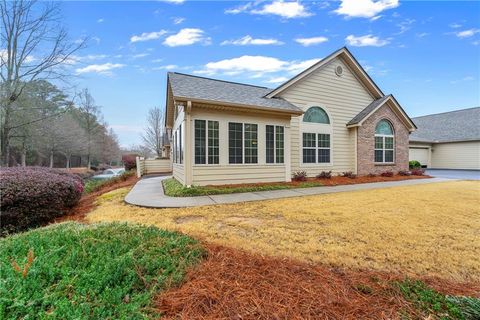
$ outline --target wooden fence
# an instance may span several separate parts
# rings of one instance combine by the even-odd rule
[[[167,173],[172,172],[172,164],[171,159],[146,159],[142,157],[136,157],[137,171],[137,176],[140,177],[147,174],[154,174]]]

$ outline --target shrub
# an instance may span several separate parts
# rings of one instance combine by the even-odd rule
[[[418,169],[413,169],[411,170],[411,174],[417,176],[423,176],[424,174],[424,170],[420,168],[416,168]]]
[[[306,171],[295,171],[294,173],[293,171],[292,179],[295,181],[306,181],[307,179],[307,175]]]
[[[315,177],[318,179],[330,179],[332,176],[332,171],[323,171]]]
[[[83,191],[83,181],[79,176],[67,172],[54,169],[37,167],[16,167],[14,168],[3,168],[0,173],[0,188],[2,195],[0,201],[1,219],[0,234],[4,234],[18,231],[45,223],[63,214],[67,208],[74,206],[80,198]]]
[[[394,175],[393,171],[389,170],[388,171],[382,172],[381,175],[383,177],[393,177]]]
[[[354,179],[358,176],[351,171],[344,171],[346,172],[342,172],[341,176],[344,177],[351,178],[349,179]]]
[[[136,159],[137,155],[135,154],[130,154],[126,155],[123,155],[122,157],[122,161],[125,167],[125,171],[126,169],[128,171],[136,168]]]
[[[370,173],[366,176],[373,178],[371,177],[376,177],[379,176],[375,173]]]
[[[398,172],[399,175],[404,176],[410,176],[411,174],[411,172],[410,171],[406,171],[402,170]]]
[[[419,161],[415,160],[411,160],[410,162],[409,160],[409,167],[410,169],[421,168],[421,165]]]

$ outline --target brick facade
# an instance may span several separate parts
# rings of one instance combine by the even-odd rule
[[[401,170],[408,170],[409,148],[409,133],[408,129],[405,125],[391,109],[386,103],[368,118],[364,122],[361,126],[357,128],[357,175],[366,175],[370,173],[374,173],[378,174],[390,170],[396,173]],[[384,164],[375,164],[374,159],[374,144],[375,128],[378,122],[383,119],[387,119],[393,125],[395,142],[394,159],[394,164],[382,165]]]

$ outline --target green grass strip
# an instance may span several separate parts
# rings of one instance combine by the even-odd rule
[[[152,315],[152,298],[161,290],[181,282],[188,267],[198,262],[205,253],[196,240],[180,234],[161,230],[157,228],[114,223],[114,224],[84,225],[76,223],[64,223],[0,239],[0,319],[145,319]],[[34,258],[29,266],[27,257]]]
[[[174,178],[171,178],[163,180],[164,191],[167,196],[178,197],[182,197],[199,196],[210,195],[227,194],[247,192],[252,192],[274,190],[315,187],[322,186],[322,183],[317,181],[311,181],[301,182],[297,185],[285,184],[264,184],[226,187],[218,186],[192,186],[188,188],[184,186]]]

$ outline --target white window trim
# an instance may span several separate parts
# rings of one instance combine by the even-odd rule
[[[300,146],[300,167],[332,167],[333,165],[333,143],[332,132],[331,130],[326,132],[326,131],[319,130],[315,131],[302,130],[300,134],[301,145]],[[314,163],[304,163],[303,160],[303,133],[310,133],[315,134],[315,143],[316,145],[314,149],[315,149],[315,157],[316,162]],[[330,162],[326,163],[319,163],[318,160],[318,150],[321,149],[330,149]],[[330,148],[320,147],[318,147],[318,134],[329,134],[330,136]]]
[[[214,120],[202,118],[194,118],[193,120],[192,118],[193,124],[192,146],[193,166],[208,166],[215,167],[220,166],[220,121],[218,120]],[[206,150],[205,151],[206,163],[204,164],[199,164],[195,163],[195,121],[198,120],[205,121],[205,146]],[[209,150],[208,139],[209,138],[208,133],[208,121],[213,121],[218,122],[218,129],[219,135],[218,139],[219,145],[218,147],[219,151],[218,160],[219,160],[217,164],[212,163],[208,163]]]
[[[284,166],[285,164],[285,126],[281,125],[269,124],[265,124],[265,165],[272,166]],[[266,132],[266,127],[268,126],[273,126],[274,128],[274,162],[272,163],[268,163],[267,161],[266,148],[266,137],[267,133]],[[281,163],[277,162],[276,155],[277,157],[277,143],[276,139],[277,127],[282,127],[283,129],[283,145],[284,143],[283,151],[284,161]]]
[[[262,165],[259,160],[260,160],[259,151],[259,129],[260,125],[258,123],[250,122],[245,122],[227,121],[227,150],[228,148],[227,157],[227,165],[232,166],[255,166]],[[232,123],[237,123],[242,124],[242,163],[230,163],[229,160],[229,124]],[[255,163],[245,163],[245,124],[250,124],[257,125],[257,162]]]
[[[374,140],[374,164],[383,165],[390,165],[395,164],[396,157],[395,154],[395,135],[374,134],[375,137],[382,137],[382,142],[383,148],[381,149],[375,148],[375,139]],[[384,162],[379,162],[375,161],[375,151],[377,151],[378,150],[382,150],[383,158]],[[385,159],[385,152],[386,150],[391,151],[389,150],[393,151],[393,161],[391,162],[386,162]],[[392,149],[386,149],[385,146],[385,138],[387,138],[388,137],[393,139],[393,145]]]

